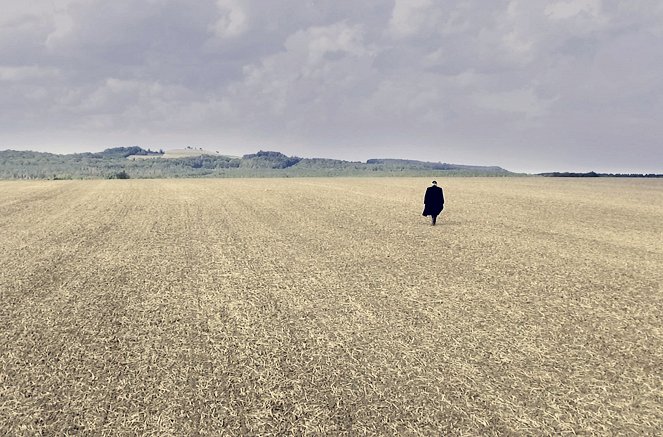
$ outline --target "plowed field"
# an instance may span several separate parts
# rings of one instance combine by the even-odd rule
[[[0,434],[140,434],[155,435],[378,434],[383,435],[600,434],[661,435],[663,427],[663,181],[622,179],[456,178],[439,181],[448,203],[435,228],[420,213],[427,179],[313,179],[0,182]]]

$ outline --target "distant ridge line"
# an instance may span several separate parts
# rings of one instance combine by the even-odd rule
[[[188,147],[182,157],[161,150],[155,151],[133,146],[111,148],[98,152],[88,152],[68,154],[56,154],[44,152],[5,150],[0,152],[0,179],[102,179],[212,177],[289,177],[382,176],[432,176],[436,177],[451,176],[514,176],[519,175],[497,166],[478,166],[400,159],[370,159],[365,162],[320,158],[304,158],[286,155],[280,152],[262,150],[241,157],[208,153],[202,149]]]
[[[588,172],[554,172],[538,173],[537,176],[550,177],[612,177],[635,178],[663,178],[663,174],[647,173],[599,173],[592,171]]]

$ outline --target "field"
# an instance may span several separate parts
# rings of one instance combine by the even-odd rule
[[[139,180],[0,182],[0,434],[181,435],[413,435],[596,434],[661,435],[663,426],[663,180],[515,178],[452,178],[439,180],[448,202],[435,228],[421,214],[423,193],[430,180],[402,178]]]

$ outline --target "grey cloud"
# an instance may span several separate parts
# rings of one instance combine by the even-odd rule
[[[65,144],[107,145],[108,140],[141,143],[189,141],[218,149],[272,147],[288,153],[356,159],[387,155],[449,161],[496,164],[517,170],[592,169],[663,171],[658,121],[662,116],[663,57],[659,49],[663,35],[663,7],[654,0],[500,1],[371,0],[355,2],[328,0],[266,2],[257,0],[162,0],[118,1],[36,0],[30,4],[9,0],[10,6],[0,21],[0,126],[3,132],[0,146],[47,147]]]

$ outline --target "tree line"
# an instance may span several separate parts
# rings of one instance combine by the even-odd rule
[[[659,174],[649,173],[645,174],[641,173],[599,173],[592,171],[583,173],[573,172],[556,172],[540,173],[539,176],[550,177],[612,177],[635,178],[659,178],[663,177],[663,174]]]
[[[176,158],[163,158],[164,150],[154,151],[134,146],[112,148],[96,153],[57,154],[41,152],[8,150],[0,151],[0,179],[104,179],[212,177],[287,177],[310,176],[366,176],[389,175],[414,176],[505,176],[514,174],[499,167],[470,166],[409,160],[383,159],[372,159],[365,162],[359,162],[318,158],[303,158],[272,151],[263,151],[238,157],[205,154]]]

